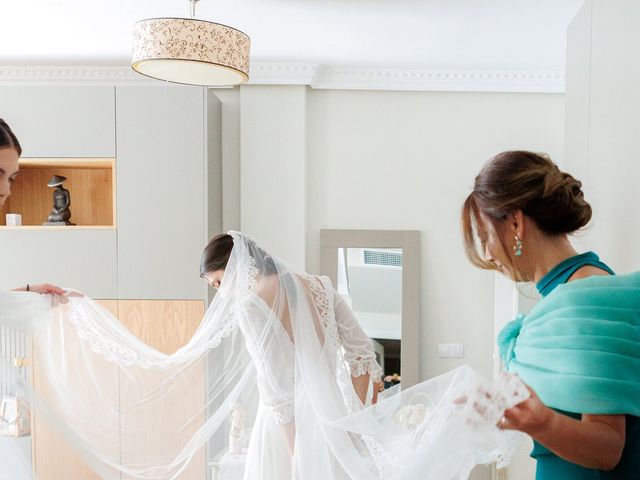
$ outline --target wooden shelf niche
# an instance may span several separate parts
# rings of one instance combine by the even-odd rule
[[[7,228],[52,228],[56,229],[81,228],[115,228],[115,159],[109,158],[22,158],[20,162],[20,172],[12,188],[12,193],[0,210],[0,226]],[[53,189],[46,184],[53,175],[59,175],[67,178],[63,186],[69,190],[71,197],[71,222],[78,226],[42,227],[52,209]],[[6,213],[22,214],[22,227],[6,227]]]

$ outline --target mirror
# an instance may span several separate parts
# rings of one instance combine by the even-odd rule
[[[385,249],[368,247],[362,248],[348,248],[338,247],[337,291],[345,298],[366,334],[373,340],[377,359],[383,370],[383,377],[385,389],[401,382],[401,350],[402,300],[402,249]]]
[[[366,334],[372,339],[378,361],[382,367],[385,390],[400,383],[405,388],[415,384],[419,380],[418,363],[418,352],[420,301],[420,232],[405,231],[321,230],[321,273],[330,277],[336,289],[347,301]]]

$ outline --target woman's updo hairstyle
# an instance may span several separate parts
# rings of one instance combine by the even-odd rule
[[[507,151],[494,156],[483,168],[475,179],[473,191],[464,202],[461,219],[466,253],[472,263],[482,268],[494,269],[493,265],[484,260],[484,252],[480,253],[478,247],[477,231],[480,220],[479,212],[486,215],[496,227],[506,220],[509,215],[519,210],[535,221],[539,229],[551,236],[570,234],[587,225],[592,215],[592,210],[589,204],[585,201],[581,182],[569,174],[560,170],[554,162],[545,154],[538,154],[526,151]]]
[[[229,261],[234,245],[233,237],[228,234],[221,234],[214,237],[206,246],[201,257],[200,268],[200,275],[201,277],[208,273],[220,270],[225,270]],[[272,275],[277,273],[277,268],[272,257],[268,255],[251,241],[250,247],[252,256],[259,256],[261,260],[255,263],[263,275]]]
[[[17,138],[9,126],[4,120],[0,118],[0,149],[7,148],[14,148],[17,152],[19,157],[22,155],[22,151],[21,146]]]

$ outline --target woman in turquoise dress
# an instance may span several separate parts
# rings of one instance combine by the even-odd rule
[[[504,413],[499,427],[524,431],[535,441],[532,455],[537,461],[536,480],[640,479],[640,280],[640,272],[618,276],[592,252],[578,254],[567,236],[587,225],[591,218],[591,208],[584,198],[580,182],[560,169],[546,156],[524,151],[503,152],[492,158],[476,177],[473,191],[464,202],[462,224],[467,255],[473,264],[481,268],[497,270],[515,281],[535,282],[543,298],[527,316],[519,316],[505,327],[498,338],[504,369],[519,375],[531,389],[531,398]]]

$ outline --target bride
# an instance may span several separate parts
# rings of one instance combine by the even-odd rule
[[[501,430],[495,426],[503,411],[528,397],[528,390],[514,376],[506,376],[496,383],[489,383],[465,366],[375,402],[375,390],[369,386],[381,376],[371,344],[347,304],[326,278],[295,271],[240,232],[214,237],[202,255],[200,274],[218,291],[191,341],[172,354],[161,353],[140,341],[106,310],[86,297],[70,297],[65,303],[52,296],[45,305],[24,310],[23,329],[33,337],[33,356],[40,360],[35,387],[16,374],[11,379],[11,388],[28,403],[34,418],[47,424],[102,478],[169,479],[202,479],[204,460],[227,445],[229,436],[250,436],[246,454],[236,458],[245,463],[244,478],[265,480],[298,479],[465,479],[476,464],[496,462],[507,464],[523,434]],[[0,325],[16,328],[23,300],[0,298]],[[246,412],[250,433],[229,428],[230,413],[239,406]]]
[[[296,427],[296,411],[303,413],[312,406],[296,405],[296,370],[296,365],[308,367],[306,357],[313,359],[314,376],[337,384],[335,374],[325,375],[321,372],[338,372],[338,361],[346,365],[351,384],[345,384],[340,392],[345,401],[343,414],[361,408],[366,400],[370,379],[378,383],[382,370],[376,361],[372,343],[363,331],[345,300],[332,287],[329,278],[291,272],[245,237],[235,233],[238,253],[244,250],[243,256],[249,265],[246,296],[240,301],[246,314],[238,317],[238,326],[244,337],[257,372],[257,383],[260,396],[260,409],[249,448],[250,455],[247,464],[247,478],[256,478],[267,475],[266,466],[258,460],[264,456],[265,440],[275,464],[269,468],[283,476],[288,469],[295,450],[296,434],[304,435],[305,423],[299,421]],[[206,246],[201,261],[200,274],[216,290],[235,280],[224,276],[234,248],[234,238],[227,233],[216,237]],[[296,360],[296,342],[308,345],[304,359]],[[374,403],[379,389],[374,388]]]

